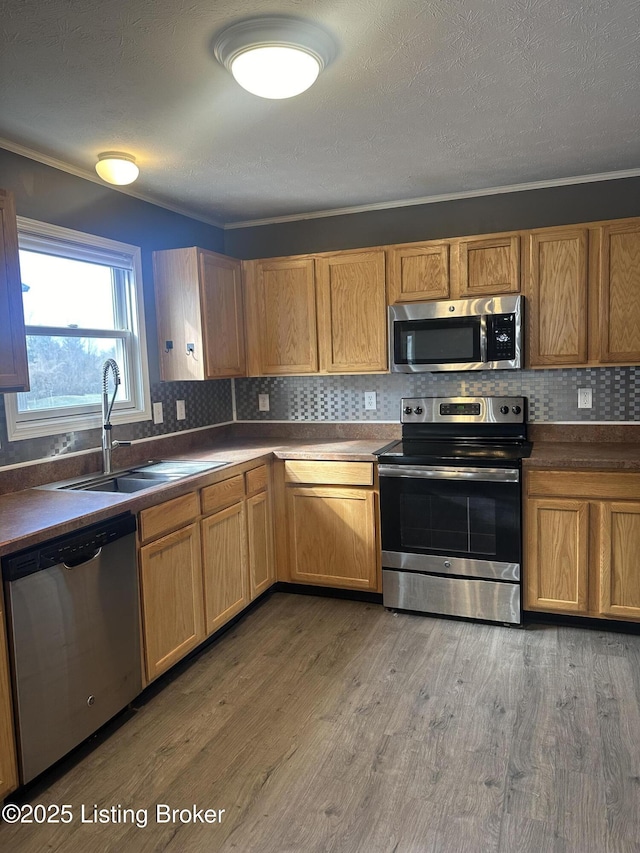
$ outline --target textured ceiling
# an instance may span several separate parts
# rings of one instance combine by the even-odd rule
[[[203,216],[231,222],[638,168],[640,164],[640,2],[631,0],[250,0],[0,0],[0,137],[81,169],[92,170],[99,151],[119,148],[136,155],[142,172],[136,187],[147,196]],[[210,54],[211,37],[226,24],[255,14],[289,13],[322,23],[338,39],[339,55],[308,92],[286,101],[265,101],[243,91]]]

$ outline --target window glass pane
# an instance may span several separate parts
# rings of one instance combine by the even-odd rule
[[[124,348],[121,339],[89,338],[67,338],[59,336],[39,336],[27,336],[27,344],[31,391],[17,394],[18,411],[22,413],[42,409],[67,408],[90,405],[100,408],[102,396],[102,365],[107,358],[114,358],[120,367],[121,383],[118,388],[116,403],[129,399],[124,366]],[[111,373],[109,379],[109,398],[113,392],[113,383]]]
[[[26,325],[37,325],[108,329],[115,329],[113,280],[111,267],[29,251],[21,250],[19,254],[23,291],[23,300]]]

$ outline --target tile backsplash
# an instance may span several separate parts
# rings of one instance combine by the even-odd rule
[[[382,374],[342,376],[270,377],[235,379],[237,419],[241,421],[352,421],[369,422],[384,421],[399,422],[400,398],[410,396],[521,395],[529,398],[528,419],[530,423],[579,422],[640,422],[640,367],[635,367],[598,368],[422,374],[418,375]],[[155,425],[150,421],[116,426],[115,437],[123,441],[147,438],[233,421],[232,380],[205,381],[154,383],[151,389],[152,402],[163,402],[164,423]],[[47,459],[78,451],[99,448],[101,443],[100,430],[95,429],[8,443],[4,410],[4,397],[0,394],[0,468],[22,462]],[[593,395],[593,409],[577,409],[577,388],[591,388]],[[377,410],[364,409],[364,391],[376,391]],[[269,394],[270,411],[261,413],[258,408],[258,394]],[[185,400],[186,420],[176,420],[176,400]]]
[[[364,376],[266,377],[235,380],[237,420],[347,421],[399,421],[401,397],[431,396],[515,395],[528,397],[528,419],[531,423],[578,421],[640,421],[640,367],[600,367],[574,369],[424,373],[416,375],[392,374],[375,374]],[[577,388],[591,388],[593,395],[593,408],[577,409]],[[376,391],[378,408],[374,411],[364,409],[364,391]],[[269,394],[270,409],[267,413],[258,410],[258,394]]]
[[[155,425],[152,420],[114,426],[114,439],[133,440],[157,436],[233,421],[231,380],[221,380],[155,383],[151,387],[151,402],[162,402],[164,419],[162,424]],[[4,396],[0,394],[0,467],[37,459],[46,459],[73,452],[101,447],[101,431],[97,429],[77,431],[46,437],[8,442],[4,405]],[[186,419],[178,421],[176,417],[176,400],[185,400]]]

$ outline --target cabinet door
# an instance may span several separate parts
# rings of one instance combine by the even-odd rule
[[[240,502],[202,520],[202,540],[206,634],[208,635],[223,625],[246,606],[249,600],[248,589],[247,538],[244,502]]]
[[[290,577],[292,581],[339,587],[374,590],[377,585],[375,535],[374,491],[369,489],[330,487],[287,487],[287,522],[289,529]]]
[[[0,390],[28,390],[29,386],[27,356],[18,250],[17,227],[13,195],[0,189]]]
[[[519,235],[504,235],[504,236],[460,241],[458,245],[458,270],[460,295],[464,297],[485,296],[507,293],[517,293],[520,289],[520,242]]]
[[[587,286],[587,259],[588,233],[586,229],[560,229],[529,234],[528,273],[527,289],[529,324],[529,365],[543,365],[579,364],[587,361]]]
[[[5,621],[2,609],[2,591],[0,588],[0,803],[7,794],[16,789],[18,785],[15,744],[13,722],[13,712],[7,650]]]
[[[599,276],[600,360],[604,363],[640,364],[640,220],[636,220],[627,223],[621,222],[599,228],[599,241],[600,253]]]
[[[199,259],[200,263],[201,309],[203,327],[206,374],[208,378],[244,376],[246,374],[245,363],[244,328],[241,274],[241,265],[237,260],[213,253],[201,251]]]
[[[264,491],[248,498],[246,502],[249,557],[250,597],[251,601],[271,586],[275,581],[270,504],[268,492]]]
[[[387,248],[388,304],[450,298],[449,269],[449,244],[445,242],[429,242],[422,244],[413,244],[394,246]]]
[[[203,342],[197,247],[153,252],[154,283],[161,375],[163,381],[201,380],[205,378],[205,362]],[[193,352],[188,354],[187,345],[193,346]]]
[[[204,639],[204,624],[200,538],[197,524],[192,524],[141,548],[140,553],[141,585],[145,654],[147,676],[150,681],[168,669]]]
[[[640,544],[640,502],[603,502],[600,507],[601,517],[600,542],[600,595],[599,610],[602,615],[617,618],[640,619],[640,571],[639,566]]]
[[[314,262],[312,258],[297,257],[249,262],[244,264],[246,297],[249,375],[274,375],[316,373],[318,368],[315,281]]]
[[[387,350],[386,339],[387,317],[385,279],[385,256],[382,250],[361,252],[346,252],[318,258],[316,262],[318,297],[318,331],[321,372],[338,373],[383,371],[387,369]]]
[[[525,609],[551,611],[586,613],[588,608],[588,544],[589,504],[585,501],[540,498],[527,500],[525,537],[526,557],[524,572],[526,578],[525,589]]]

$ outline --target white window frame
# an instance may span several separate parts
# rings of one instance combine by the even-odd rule
[[[26,326],[26,335],[41,333],[44,328],[47,335],[58,334],[65,337],[98,337],[121,340],[127,354],[127,367],[126,386],[129,391],[128,400],[116,400],[110,420],[115,424],[130,423],[151,420],[151,406],[144,315],[144,304],[140,247],[22,217],[17,217],[19,247],[26,250],[41,251],[46,247],[49,254],[81,260],[117,265],[131,272],[129,287],[123,279],[117,305],[117,324],[130,327],[117,330],[58,327]],[[101,405],[18,412],[17,394],[5,394],[5,409],[9,442],[101,427]],[[101,391],[100,377],[96,377],[96,393]]]

